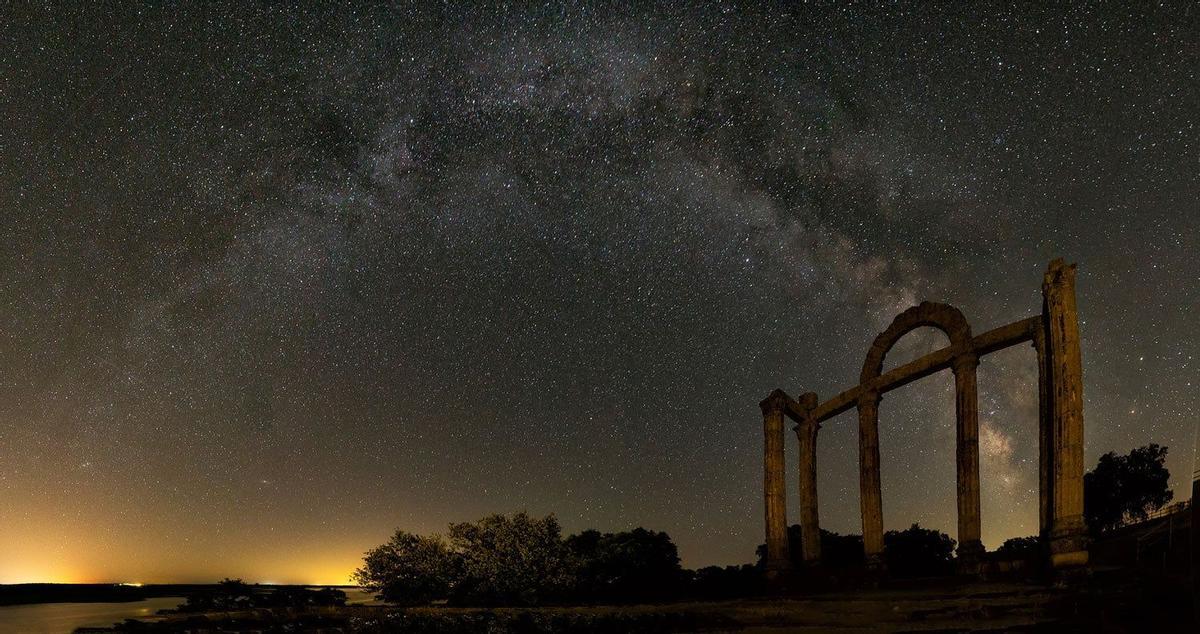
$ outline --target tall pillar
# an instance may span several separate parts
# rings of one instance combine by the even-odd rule
[[[878,434],[878,410],[880,395],[876,392],[864,392],[859,398],[857,406],[859,415],[860,500],[865,557],[868,568],[882,568],[883,537],[882,504],[880,472],[880,456]]]
[[[799,441],[799,509],[803,561],[807,565],[814,565],[819,562],[821,546],[816,481],[816,451],[817,433],[821,425],[810,415],[817,404],[817,397],[815,393],[806,393],[799,398],[800,409],[805,413],[804,419],[794,428]]]
[[[760,403],[764,428],[764,491],[766,550],[766,571],[769,579],[776,580],[792,566],[789,559],[786,515],[786,499],[784,465],[784,444],[785,440],[783,423],[784,411],[789,397],[778,388]]]
[[[1083,434],[1081,357],[1075,289],[1075,266],[1056,258],[1049,266],[1044,278],[1043,289],[1046,307],[1044,315],[1049,368],[1053,445],[1052,468],[1053,488],[1052,501],[1051,564],[1057,568],[1085,565],[1088,560],[1086,533],[1083,517]]]
[[[984,551],[981,540],[980,515],[980,489],[978,400],[976,370],[979,362],[977,355],[972,352],[959,355],[954,361],[952,368],[955,377],[956,397],[956,465],[958,521],[958,554],[961,571],[967,573],[977,573],[979,563]]]
[[[1037,354],[1038,376],[1039,411],[1038,427],[1039,433],[1039,536],[1044,545],[1049,542],[1053,519],[1053,418],[1051,413],[1050,372],[1046,347],[1045,329],[1044,324],[1035,330],[1033,345]],[[1043,303],[1043,314],[1045,314],[1045,303]]]

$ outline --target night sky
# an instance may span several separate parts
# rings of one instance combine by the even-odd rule
[[[74,3],[0,8],[0,517],[0,581],[209,581],[344,582],[363,554],[397,528],[426,533],[494,512],[556,513],[567,531],[645,527],[669,532],[688,566],[750,562],[762,537],[762,425],[757,403],[774,388],[829,397],[854,385],[870,341],[902,310],[925,299],[960,307],[977,333],[1039,312],[1041,273],[1055,256],[1078,262],[1088,466],[1103,452],[1165,443],[1176,495],[1187,498],[1200,367],[1200,202],[1196,120],[1200,30],[1195,6],[997,10],[917,6],[822,8],[705,3],[642,11],[615,6],[514,8],[264,8],[248,4],[144,7]],[[920,524],[955,534],[953,380],[947,371],[886,395],[880,413],[885,528]],[[1035,351],[1025,344],[984,358],[979,369],[984,545],[1038,530]],[[859,532],[856,416],[851,412],[823,424],[818,455],[821,523],[836,532]],[[946,344],[933,330],[908,335],[886,360],[885,369]],[[796,520],[795,437],[788,431],[789,521]]]

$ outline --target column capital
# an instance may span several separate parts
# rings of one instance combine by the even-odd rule
[[[760,402],[760,409],[764,415],[774,412],[781,412],[785,411],[788,403],[791,399],[785,392],[780,389],[774,389],[765,399]]]
[[[806,392],[800,396],[796,403],[796,409],[799,410],[800,417],[793,429],[799,438],[803,432],[809,431],[814,434],[821,428],[820,424],[812,415],[812,411],[818,406],[818,398],[816,394],[812,392]]]

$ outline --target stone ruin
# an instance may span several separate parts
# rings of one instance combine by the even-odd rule
[[[1039,402],[1040,535],[1049,545],[1049,563],[1055,571],[1087,565],[1088,557],[1083,511],[1083,433],[1081,359],[1075,289],[1075,267],[1058,258],[1050,263],[1043,280],[1042,313],[974,336],[961,311],[947,304],[924,302],[903,312],[875,339],[866,356],[857,385],[822,403],[811,391],[794,399],[778,388],[760,403],[764,427],[764,481],[767,575],[776,581],[793,568],[788,550],[784,464],[784,417],[792,419],[799,442],[799,520],[802,537],[802,557],[805,567],[818,564],[821,556],[816,481],[816,442],[821,423],[855,407],[858,411],[860,500],[864,549],[868,569],[882,571],[883,533],[878,412],[882,394],[948,368],[952,370],[955,381],[958,547],[959,569],[968,574],[977,573],[985,550],[980,540],[980,491],[976,370],[980,356],[1029,341],[1037,351]],[[948,336],[951,345],[883,373],[884,356],[902,336],[920,327],[936,327]]]

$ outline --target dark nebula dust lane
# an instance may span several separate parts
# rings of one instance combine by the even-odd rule
[[[1151,442],[1168,445],[1173,488],[1187,498],[1197,394],[1200,222],[1197,141],[1197,12],[1193,6],[1021,9],[684,4],[654,9],[599,7],[475,8],[17,5],[0,10],[0,502],[0,581],[207,581],[229,575],[264,581],[343,582],[366,550],[397,528],[424,533],[493,512],[557,513],[567,530],[648,527],[670,533],[688,566],[749,562],[762,539],[761,400],[774,386],[829,397],[854,384],[869,342],[902,310],[925,299],[957,305],[978,332],[1039,312],[1041,273],[1055,256],[1078,262],[1088,460]],[[979,368],[984,545],[1037,532],[1036,371],[1031,347],[989,355]],[[954,534],[953,380],[947,372],[889,394],[881,409],[884,521],[888,529],[918,523]],[[859,532],[855,421],[850,414],[824,424],[818,458],[821,525],[840,532]],[[909,335],[888,358],[889,367],[945,344],[938,332]]]

